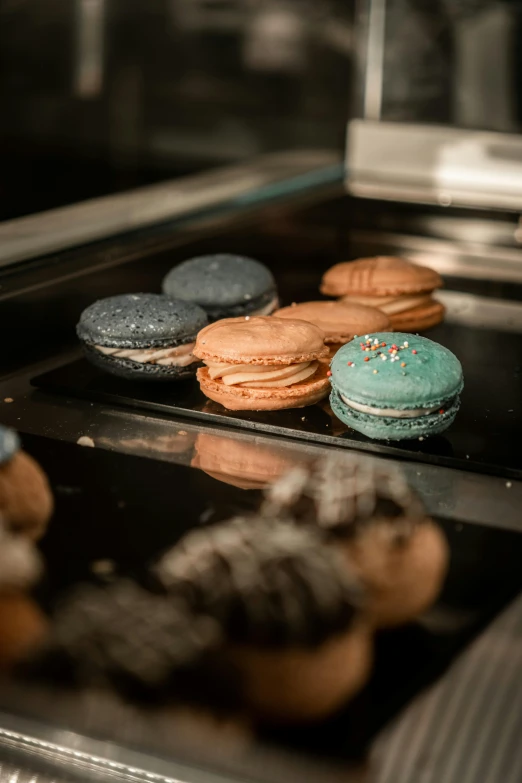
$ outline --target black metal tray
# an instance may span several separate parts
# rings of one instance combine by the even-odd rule
[[[465,382],[461,409],[452,427],[442,435],[422,440],[396,442],[371,440],[347,427],[334,416],[327,401],[307,408],[273,412],[231,412],[204,397],[195,380],[165,385],[133,383],[103,374],[82,359],[35,378],[32,383],[41,389],[80,398],[197,419],[207,423],[211,422],[378,454],[513,478],[522,478],[522,458],[519,444],[522,440],[522,335],[482,330],[448,324],[443,324],[425,334],[451,349],[463,363]]]
[[[193,468],[97,449],[90,449],[37,436],[24,436],[24,448],[39,460],[50,477],[56,499],[56,512],[41,546],[47,565],[47,578],[37,597],[47,611],[77,582],[95,579],[92,563],[101,559],[114,561],[117,573],[144,581],[149,563],[193,527],[212,524],[239,512],[254,509],[260,500],[259,490],[241,490]],[[349,760],[359,756],[382,726],[428,684],[441,675],[458,654],[522,588],[522,535],[512,531],[441,521],[451,547],[450,571],[439,603],[429,620],[378,635],[375,671],[369,685],[357,699],[330,720],[307,729],[261,732],[261,737],[280,746],[328,759]],[[69,700],[66,713],[59,705],[63,694],[52,692],[39,702],[45,722],[67,722],[66,729],[126,744],[117,721],[107,721],[99,714],[94,722],[91,702],[88,722],[83,699]],[[34,719],[37,700],[32,700],[30,686],[25,687],[23,699],[17,691],[14,701],[0,688],[0,707]],[[148,709],[143,711],[144,726],[150,721],[157,735],[157,720]],[[153,750],[169,757],[173,752],[172,742],[158,749],[159,737]]]

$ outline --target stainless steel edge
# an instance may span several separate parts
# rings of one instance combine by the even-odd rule
[[[366,250],[369,246],[376,255],[386,253],[391,248],[395,254],[402,254],[417,263],[435,268],[443,275],[481,280],[500,281],[518,283],[522,282],[522,250],[517,247],[490,246],[485,242],[469,240],[469,236],[460,240],[452,239],[437,239],[429,237],[390,232],[377,232],[355,230],[349,234],[355,253],[359,244]],[[480,228],[475,236],[477,240],[480,236]]]
[[[329,150],[301,150],[275,153],[257,158],[249,162],[164,182],[124,193],[91,200],[38,214],[0,223],[0,267],[30,258],[101,239],[120,233],[132,231],[206,210],[221,204],[242,202],[255,203],[285,193],[296,191],[311,185],[330,182],[342,177],[341,161],[336,153]]]
[[[451,127],[392,122],[382,122],[371,119],[353,119],[348,125],[346,158],[347,162],[347,185],[350,192],[358,196],[410,202],[522,210],[522,137],[512,134],[472,131]]]

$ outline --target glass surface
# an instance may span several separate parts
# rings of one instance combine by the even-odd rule
[[[380,120],[452,125],[461,128],[518,133],[522,127],[522,59],[520,43],[522,34],[522,2],[517,0],[392,0],[372,0],[373,14],[371,21],[374,37],[369,53],[369,67],[379,68],[382,62],[382,89],[379,115]],[[382,36],[379,41],[379,23]]]

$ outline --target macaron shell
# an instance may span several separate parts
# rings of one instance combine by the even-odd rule
[[[11,429],[0,425],[0,466],[12,459],[15,454],[20,450],[20,440],[17,433]]]
[[[390,320],[394,330],[404,332],[414,332],[423,331],[433,327],[441,323],[444,318],[446,310],[443,304],[433,299],[430,304],[421,306],[390,316]]]
[[[230,254],[215,254],[188,259],[172,269],[163,280],[163,292],[169,296],[196,303],[205,308],[223,308],[247,303],[252,299],[256,299],[271,291],[275,292],[276,284],[271,272],[266,266],[252,258]]]
[[[320,289],[323,294],[334,296],[353,295],[367,295],[382,296],[419,293],[433,290],[443,286],[442,280],[437,272],[427,267],[417,265],[405,259],[397,257],[378,256],[378,257],[359,259],[355,261],[339,263],[327,271],[323,277]]]
[[[381,311],[375,308],[357,304],[347,304],[334,301],[315,301],[302,303],[280,309],[274,313],[274,317],[306,320],[314,324],[325,333],[325,344],[341,344],[352,340],[354,336],[376,331],[389,331],[391,326],[389,317]]]
[[[401,419],[377,416],[359,412],[346,405],[340,398],[336,390],[332,390],[330,397],[330,405],[335,415],[348,426],[372,439],[391,440],[409,440],[424,436],[428,437],[442,433],[451,426],[460,407],[460,398],[456,398],[452,405],[442,413],[436,413],[411,419]]]
[[[201,359],[232,364],[248,364],[259,365],[300,363],[328,357],[328,350],[324,344],[324,334],[315,326],[305,321],[282,319],[266,316],[248,318],[225,319],[208,326],[198,334],[194,355]]]
[[[77,328],[78,338],[87,343],[106,347],[123,348],[158,347],[191,341],[208,322],[207,316],[203,309],[194,304],[172,299],[163,295],[144,293],[146,294],[128,294],[111,297],[96,301],[82,312]]]
[[[202,392],[210,399],[221,404],[229,410],[250,410],[254,411],[271,410],[278,410],[303,407],[314,404],[328,395],[330,385],[327,373],[328,368],[326,364],[321,364],[312,378],[288,387],[259,389],[234,386],[225,386],[222,382],[211,380],[206,367],[198,369],[197,374]]]
[[[446,348],[424,337],[405,333],[375,333],[370,336],[372,346],[377,339],[378,345],[375,351],[362,350],[359,339],[347,344],[338,351],[331,363],[332,385],[337,391],[355,402],[378,408],[392,408],[402,410],[440,406],[459,394],[463,387],[462,367],[456,356]],[[392,362],[391,345],[397,345],[401,350],[396,354],[397,360]],[[403,348],[405,342],[409,347]]]

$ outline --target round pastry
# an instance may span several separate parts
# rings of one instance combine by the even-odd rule
[[[366,625],[359,621],[358,611],[361,601],[360,586],[338,552],[322,543],[312,531],[287,523],[250,518],[232,520],[227,523],[190,534],[162,558],[157,567],[157,573],[166,590],[175,596],[187,595],[195,612],[211,616],[219,621],[226,639],[222,657],[233,665],[240,678],[244,700],[256,717],[279,722],[304,722],[322,719],[340,707],[364,686],[370,674],[372,658],[372,638]]]
[[[229,254],[217,254],[193,258],[183,262],[171,270],[163,280],[163,290],[166,295],[200,305],[207,313],[210,321],[215,321],[224,318],[251,315],[270,315],[278,306],[278,299],[275,281],[270,271],[261,263],[251,258]]]
[[[464,384],[461,364],[454,354],[446,348],[423,337],[401,333],[376,333],[344,346],[331,362],[331,376],[332,390],[330,402],[335,415],[350,427],[370,438],[380,439],[403,440],[438,434],[447,429],[453,422],[460,406],[459,396]]]
[[[391,327],[390,320],[386,314],[376,308],[357,304],[347,304],[340,302],[317,301],[294,304],[276,311],[273,316],[282,318],[299,319],[315,324],[325,335],[325,342],[329,347],[332,357],[341,346],[349,342],[357,335],[380,331],[389,331]]]
[[[359,620],[360,584],[338,551],[323,544],[314,532],[291,524],[254,518],[235,520],[191,533],[161,558],[154,571],[164,592],[156,595],[125,579],[101,588],[89,584],[79,589],[60,607],[54,619],[51,634],[40,655],[39,670],[45,672],[45,662],[67,673],[79,684],[111,684],[131,694],[154,696],[165,700],[201,698],[202,693],[209,701],[209,688],[223,683],[221,698],[227,700],[233,692],[235,708],[249,708],[255,717],[283,721],[307,721],[321,718],[339,707],[364,685],[369,675],[372,657],[372,637],[368,627]]]
[[[296,462],[294,453],[279,446],[267,446],[263,439],[244,440],[205,433],[200,433],[197,438],[192,466],[198,468],[218,480],[242,489],[263,489],[294,466]]]
[[[23,533],[34,540],[42,537],[53,510],[53,497],[46,476],[35,460],[20,449],[20,442],[16,432],[0,425],[0,513],[8,527],[15,531]]]
[[[44,617],[34,601],[23,593],[37,580],[41,572],[41,562],[33,545],[24,536],[16,536],[7,531],[4,524],[0,521],[0,671],[6,671],[31,651],[44,637],[47,625]]]
[[[344,554],[351,568],[355,568],[367,591],[364,610],[367,621],[376,628],[400,625],[418,617],[435,603],[444,583],[449,561],[449,547],[441,528],[427,517],[421,502],[408,486],[401,472],[385,463],[336,455],[319,461],[313,466],[296,468],[277,482],[267,491],[261,514],[269,519],[277,515],[309,528],[321,530],[327,539],[336,544]]]
[[[323,277],[321,287],[322,293],[341,298],[344,302],[362,304],[377,307],[389,316],[393,329],[398,331],[413,332],[421,331],[435,326],[443,320],[445,309],[443,305],[432,297],[433,291],[443,285],[441,277],[432,269],[415,264],[403,258],[378,256],[337,264],[327,271]]]
[[[11,593],[4,595],[0,592],[0,672],[8,671],[16,664],[30,655],[44,639],[47,632],[47,621],[35,602],[30,598],[22,594]]]
[[[314,404],[327,395],[329,387],[326,365],[321,361],[328,356],[328,350],[324,344],[324,335],[317,327],[304,321],[263,317],[250,317],[226,319],[210,325],[199,333],[194,351],[195,356],[203,360],[206,366],[198,371],[197,375],[202,391],[206,396],[231,410],[277,410],[289,408],[298,408]]]
[[[89,306],[82,314],[77,327],[77,334],[83,344],[87,358],[102,370],[130,380],[169,381],[194,376],[198,362],[192,352],[197,334],[208,322],[205,312],[196,305],[155,294],[125,294],[100,300]]]

